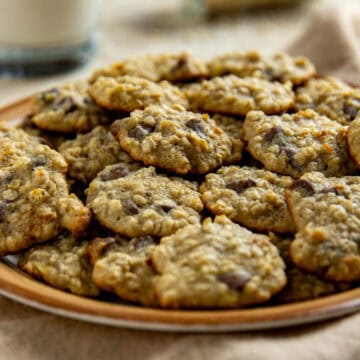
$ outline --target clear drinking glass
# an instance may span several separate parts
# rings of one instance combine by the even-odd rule
[[[0,0],[0,76],[10,76],[25,77],[55,74],[73,69],[85,63],[93,53],[96,43],[96,32],[99,16],[100,0]]]

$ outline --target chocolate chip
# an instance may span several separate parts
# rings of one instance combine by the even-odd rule
[[[333,194],[339,195],[339,193],[337,189],[333,188],[325,188],[320,191],[317,192],[319,193],[326,194],[331,193],[335,193]]]
[[[273,140],[281,134],[283,134],[283,130],[278,126],[271,128],[264,136],[264,140],[268,142],[273,142]]]
[[[140,211],[140,210],[136,204],[129,198],[125,198],[121,200],[124,212],[129,215],[137,215]]]
[[[114,180],[119,178],[126,177],[128,174],[129,176],[129,168],[124,164],[120,164],[116,166],[114,166],[109,170],[103,173],[102,172],[101,179],[103,181],[107,181]]]
[[[176,206],[176,204],[174,203],[172,203],[168,202],[170,203],[157,204],[156,206],[162,211],[167,214],[171,212]]]
[[[182,68],[186,68],[188,64],[188,60],[187,57],[183,56],[181,57],[180,57],[175,65],[171,70],[172,73],[176,73],[174,72],[181,70]]]
[[[45,157],[41,156],[34,156],[31,160],[31,167],[33,168],[43,166],[45,165],[47,161]]]
[[[74,98],[68,97],[64,97],[54,104],[53,107],[54,110],[64,110],[62,111],[66,114],[76,111],[78,108],[73,99]]]
[[[4,202],[0,202],[0,222],[3,222],[5,220],[5,216],[7,212],[7,204]]]
[[[291,190],[295,190],[301,193],[304,197],[313,195],[314,193],[315,195],[315,190],[312,184],[306,180],[302,179],[297,179],[299,180],[295,180],[290,187]]]
[[[193,118],[195,119],[189,119],[191,120],[187,121],[186,126],[191,129],[195,131],[198,135],[202,136],[205,135],[205,129],[203,123],[203,121],[199,119]]]
[[[159,240],[159,239],[150,235],[145,235],[147,236],[141,236],[134,239],[134,245],[136,249],[142,248],[146,246],[157,244],[158,244]]]
[[[355,119],[355,118],[357,115],[360,108],[360,102],[357,106],[357,104],[353,104],[345,103],[343,107],[343,110],[345,114],[349,115],[351,120]]]
[[[289,163],[293,168],[298,169],[299,167],[299,166],[294,157],[296,153],[295,151],[287,147],[284,147],[283,150],[285,153],[288,159]]]
[[[96,238],[89,242],[86,247],[86,252],[88,256],[90,259],[91,264],[94,265],[96,261],[100,258],[109,247],[111,245],[115,243],[116,239],[113,237],[96,237]]]
[[[113,122],[110,127],[110,130],[113,136],[116,138],[118,137],[118,132],[119,134],[121,124],[121,120],[117,120]]]
[[[139,124],[134,128],[129,130],[128,132],[128,136],[140,140],[147,134],[153,132],[155,128],[154,126],[146,124]]]
[[[93,105],[95,104],[93,100],[89,97],[85,97],[83,100],[84,104],[89,105]]]
[[[13,178],[13,175],[9,172],[4,172],[0,178],[0,185],[5,185],[11,182]]]
[[[244,286],[251,280],[251,275],[247,272],[243,270],[238,270],[240,271],[235,271],[219,275],[218,279],[223,282],[231,289],[236,291],[240,291],[243,290]]]
[[[248,180],[236,180],[231,182],[226,185],[227,188],[235,191],[240,194],[241,193],[247,189],[251,187],[252,187],[256,186],[256,182],[250,179],[246,179]]]

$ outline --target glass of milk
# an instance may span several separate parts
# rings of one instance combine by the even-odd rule
[[[96,31],[100,6],[100,0],[0,0],[0,75],[25,77],[47,75],[68,71],[85,63],[91,56],[95,47],[96,39]]]

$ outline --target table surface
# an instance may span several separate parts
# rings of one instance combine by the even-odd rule
[[[0,297],[0,359],[65,359],[69,358],[84,359],[169,359],[177,358],[196,359],[255,359],[360,359],[360,337],[358,329],[360,324],[360,314],[340,320],[300,328],[254,333],[219,335],[192,335],[164,334],[125,330],[92,325],[58,317],[37,311]],[[65,80],[87,76],[96,67],[138,54],[153,52],[190,50],[196,55],[205,59],[222,52],[237,49],[259,49],[266,52],[276,51],[286,47],[301,33],[311,12],[315,9],[337,0],[309,0],[298,8],[232,16],[209,21],[181,16],[181,1],[176,0],[161,1],[151,0],[139,2],[120,0],[104,0],[99,48],[93,60],[81,70],[65,75],[48,78],[23,80],[0,79],[0,106],[51,85],[61,83]],[[357,0],[342,0],[349,3]]]

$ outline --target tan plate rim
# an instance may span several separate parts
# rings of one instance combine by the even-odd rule
[[[168,310],[147,308],[122,304],[111,303],[77,296],[55,289],[29,277],[11,265],[9,261],[4,259],[0,261],[0,294],[24,304],[58,315],[101,324],[140,329],[170,331],[201,331],[210,332],[256,330],[283,327],[315,322],[333,318],[360,311],[360,288],[347,291],[334,295],[315,300],[291,304],[235,310],[210,310],[206,311],[194,310]],[[1,108],[0,109],[0,122],[8,121],[25,116],[28,112],[31,100],[31,96]]]

